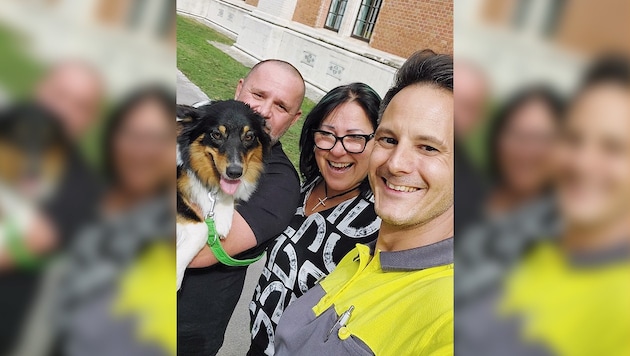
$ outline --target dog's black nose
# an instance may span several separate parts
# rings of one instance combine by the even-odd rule
[[[227,176],[231,179],[237,179],[241,177],[243,173],[243,170],[241,166],[228,166],[226,170],[226,172]]]

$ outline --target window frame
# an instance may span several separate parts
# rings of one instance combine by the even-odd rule
[[[341,27],[345,14],[349,0],[332,0],[324,23],[324,28],[338,33]],[[332,13],[335,17],[333,24],[337,22],[337,19],[339,19],[338,24],[339,28],[330,27],[327,24]],[[340,13],[331,11],[335,3],[337,6],[337,11],[340,7],[343,3],[343,11]]]
[[[362,0],[352,29],[351,36],[352,37],[369,43],[373,34],[374,29],[378,18],[379,13],[383,3],[383,0]],[[369,36],[365,37],[355,34],[356,28],[359,21],[363,22],[363,24],[369,28]],[[368,7],[368,10],[366,14],[366,18],[362,20],[358,19],[364,6]],[[364,5],[368,1],[372,1],[371,5]],[[373,18],[373,22],[370,22],[369,18]],[[374,11],[370,12],[371,9],[375,9]],[[361,32],[365,32],[365,29]]]

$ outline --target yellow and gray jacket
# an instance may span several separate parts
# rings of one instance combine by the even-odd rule
[[[330,275],[287,308],[278,324],[275,342],[276,355],[453,355],[453,237],[434,244],[404,251],[392,252],[375,251],[374,245],[358,245],[349,252]]]

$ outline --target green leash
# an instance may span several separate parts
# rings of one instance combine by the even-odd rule
[[[42,267],[44,263],[44,260],[39,258],[30,252],[27,247],[24,238],[20,234],[19,230],[15,221],[8,219],[5,226],[5,233],[7,237],[7,249],[10,255],[14,260],[17,266],[23,269],[30,270],[36,270]]]
[[[226,253],[221,244],[215,229],[215,223],[211,216],[205,220],[208,227],[208,238],[207,242],[218,261],[225,265],[232,266],[247,266],[254,263],[262,258],[264,252],[258,256],[254,258],[241,260],[233,258]]]

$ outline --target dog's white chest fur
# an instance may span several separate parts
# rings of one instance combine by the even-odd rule
[[[224,193],[220,188],[216,187],[214,192],[208,190],[199,180],[191,170],[187,172],[190,179],[191,201],[200,208],[204,219],[212,216],[215,222],[215,230],[221,239],[225,238],[228,234],[231,228],[235,204],[236,199],[247,201],[256,189],[256,184],[252,184],[242,180],[237,190],[233,196]],[[180,288],[186,268],[207,242],[208,234],[207,224],[203,223],[189,224],[177,224],[177,290]]]
[[[235,199],[238,194],[238,189],[235,196],[227,195],[217,188],[215,192],[209,191],[196,177],[193,172],[188,171],[191,184],[191,200],[201,209],[204,220],[211,216],[214,220],[217,233],[222,238],[226,237],[231,227],[234,210]]]

